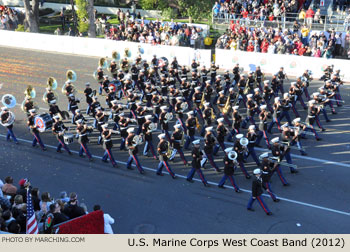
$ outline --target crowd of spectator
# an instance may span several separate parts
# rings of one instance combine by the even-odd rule
[[[326,32],[311,32],[307,25],[301,25],[296,21],[295,21],[292,29],[272,28],[251,28],[241,25],[237,22],[231,21],[230,28],[223,35],[219,37],[216,44],[216,48],[223,49],[239,50],[244,51],[277,54],[291,54],[303,56],[333,58],[336,56],[350,56],[349,48],[350,38],[350,31],[346,32],[345,36],[341,33],[337,33],[333,30]]]
[[[224,18],[225,20],[241,18],[244,19],[257,20],[264,21],[265,19],[271,21],[276,20],[280,20],[282,16],[286,13],[297,13],[299,9],[299,4],[297,0],[222,0],[215,3],[213,7],[213,13],[214,17],[220,18]]]
[[[22,179],[18,182],[18,186],[14,185],[14,180],[10,175],[4,179],[4,183],[0,178],[0,231],[18,234],[26,234],[27,195],[27,190],[29,190],[40,233],[46,233],[48,227],[44,224],[50,216],[50,227],[84,215],[88,213],[87,206],[83,203],[79,203],[77,194],[72,191],[69,195],[64,191],[62,191],[57,199],[53,199],[49,192],[40,192],[39,188],[33,187],[28,179]],[[104,214],[105,226],[105,233],[113,233],[111,225],[115,221],[108,214]],[[95,205],[92,210],[96,211],[101,209],[100,205]]]
[[[1,20],[0,25],[0,29],[7,30],[15,30],[18,26],[19,23],[18,14],[15,9],[5,6],[1,6],[0,4],[0,18]]]

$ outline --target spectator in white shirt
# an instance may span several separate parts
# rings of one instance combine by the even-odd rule
[[[115,222],[113,218],[108,214],[104,213],[103,215],[104,219],[104,233],[107,234],[113,234],[113,230],[111,226]],[[93,209],[95,211],[101,210],[101,209],[100,205],[95,205]]]

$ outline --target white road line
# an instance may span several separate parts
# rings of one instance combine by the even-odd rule
[[[277,197],[281,200],[292,203],[308,207],[326,211],[335,213],[343,215],[350,216],[350,212],[346,212],[330,208],[320,206],[295,200],[290,199],[281,197]],[[146,170],[156,172],[156,169],[142,166],[144,170]],[[32,143],[32,141],[24,139],[18,138],[16,138],[20,141],[28,143]],[[185,179],[188,177],[182,175],[176,174],[177,177]],[[240,188],[242,192],[251,193],[251,191],[249,190]],[[126,162],[116,160],[117,163],[121,164],[126,165]],[[209,181],[207,182],[211,185],[218,185],[218,183]],[[51,145],[44,145],[47,147],[54,149],[56,149],[56,147]],[[102,157],[101,156],[91,155],[95,158],[101,159]],[[199,179],[193,178],[193,180],[199,182],[203,182]],[[225,187],[233,190],[235,189],[231,186],[225,186]],[[0,137],[6,138],[6,136],[0,133]],[[269,195],[265,194],[263,194],[263,196],[267,197],[271,197]],[[72,150],[73,153],[77,154],[79,153],[78,151],[74,151]],[[164,172],[164,173],[169,175],[169,173],[168,172]],[[135,166],[134,163],[132,166],[136,167]]]

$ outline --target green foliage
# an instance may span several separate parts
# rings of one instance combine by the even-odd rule
[[[75,1],[77,8],[78,27],[79,32],[83,33],[88,31],[89,26],[88,21],[87,4],[87,0],[77,0]]]
[[[180,8],[180,12],[181,12],[183,16],[187,16],[191,17],[196,20],[199,20],[204,19],[210,17],[210,14],[213,6],[215,2],[215,0],[202,0],[199,2],[195,0],[177,0],[177,2]]]
[[[177,11],[174,9],[170,7],[167,8],[163,10],[162,9],[162,14],[163,18],[168,19],[173,19],[177,17]]]
[[[140,0],[139,3],[142,9],[149,10],[162,10],[162,11],[168,8],[169,5],[168,4],[169,0]]]
[[[20,32],[24,32],[25,31],[24,26],[25,25],[19,24],[16,30],[14,31]]]

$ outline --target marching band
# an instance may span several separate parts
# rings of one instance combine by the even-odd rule
[[[33,135],[33,147],[39,144],[42,150],[47,150],[39,134],[51,130],[58,140],[57,152],[61,152],[62,146],[71,156],[72,153],[68,146],[77,138],[80,145],[79,156],[84,158],[84,152],[90,162],[94,159],[88,148],[89,136],[98,130],[98,144],[102,144],[104,151],[102,162],[110,161],[113,167],[117,167],[117,162],[112,153],[115,149],[113,142],[113,134],[120,135],[121,141],[120,150],[128,149],[130,155],[125,168],[132,169],[131,165],[133,161],[142,175],[144,170],[137,156],[139,146],[144,144],[143,155],[147,156],[150,151],[153,158],[160,161],[156,173],[161,176],[164,167],[174,179],[176,176],[169,163],[178,153],[185,166],[190,164],[186,157],[184,150],[189,150],[192,143],[191,158],[191,169],[186,179],[191,182],[196,171],[205,186],[209,186],[202,170],[208,161],[217,172],[221,171],[215,161],[221,147],[224,154],[224,175],[218,185],[221,189],[228,178],[236,192],[241,192],[233,176],[238,165],[247,179],[251,177],[245,166],[248,156],[252,157],[259,169],[254,169],[253,195],[248,204],[248,210],[252,210],[252,204],[256,198],[267,214],[271,214],[260,196],[264,187],[275,202],[279,200],[271,188],[270,179],[276,170],[283,185],[289,185],[283,175],[281,166],[289,167],[291,173],[297,173],[298,169],[292,161],[291,150],[296,149],[303,155],[307,155],[301,141],[306,139],[306,135],[313,135],[317,141],[322,140],[314,127],[315,122],[322,132],[326,130],[321,124],[320,113],[324,115],[326,122],[330,122],[326,108],[328,106],[332,114],[336,114],[334,103],[338,106],[342,106],[343,101],[340,94],[341,79],[338,70],[333,74],[333,69],[327,68],[323,79],[325,83],[317,92],[309,95],[308,88],[312,78],[312,73],[306,70],[295,82],[291,82],[287,93],[285,90],[289,80],[282,66],[269,82],[259,67],[246,76],[238,64],[232,70],[232,77],[227,70],[223,78],[217,74],[218,67],[214,63],[207,69],[194,60],[190,69],[179,65],[175,57],[171,62],[155,55],[150,64],[139,55],[131,65],[127,51],[125,57],[117,64],[117,54],[113,52],[113,59],[109,65],[107,58],[101,58],[93,75],[96,81],[96,86],[86,82],[84,92],[86,108],[83,112],[79,109],[80,104],[74,84],[77,80],[77,74],[72,70],[67,71],[66,76],[67,80],[62,87],[62,93],[68,98],[68,112],[60,109],[57,104],[58,96],[55,91],[58,86],[56,79],[49,76],[43,100],[49,107],[49,113],[38,114],[38,107],[34,101],[36,94],[35,89],[30,86],[26,89],[22,109],[27,115],[27,125]],[[13,130],[15,115],[9,110],[16,105],[15,97],[8,94],[3,96],[1,112],[1,125],[8,129],[7,139],[18,143]],[[258,156],[255,150],[263,138],[270,152]],[[306,122],[302,122],[297,107],[307,110]],[[269,139],[275,124],[281,136]],[[160,131],[158,146],[154,147],[154,140],[152,135]],[[105,105],[99,102],[96,89],[100,96],[105,96]],[[64,124],[71,117],[72,126],[67,128]],[[246,110],[245,118],[239,113],[241,108]],[[241,133],[243,129],[249,128],[245,136]],[[204,140],[203,151],[200,145],[200,139]],[[104,71],[110,71],[111,81]],[[75,127],[76,135],[68,131]],[[293,121],[289,111],[296,115]],[[234,143],[230,148],[226,141]],[[288,122],[282,125],[284,118]],[[175,131],[169,131],[173,126]]]

